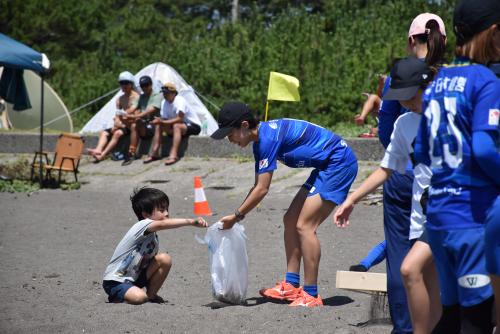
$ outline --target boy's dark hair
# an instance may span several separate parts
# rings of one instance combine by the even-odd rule
[[[145,219],[142,215],[143,212],[150,214],[152,214],[155,208],[161,210],[168,209],[169,205],[169,199],[167,195],[162,191],[158,189],[152,188],[143,187],[141,188],[135,188],[130,198],[132,203],[132,207],[138,219],[141,220]]]

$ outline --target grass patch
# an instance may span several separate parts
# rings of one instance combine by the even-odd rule
[[[17,192],[25,192],[30,193],[40,190],[39,180],[35,179],[35,182],[31,182],[31,161],[25,158],[21,158],[14,161],[0,164],[0,192],[8,192],[12,193]],[[63,179],[58,186],[63,190],[75,190],[80,188],[81,186],[79,182],[66,183]],[[53,180],[44,181],[44,187],[51,188],[56,188],[58,184]],[[38,169],[35,173],[38,174]]]
[[[21,180],[0,180],[0,192],[10,192],[8,193],[22,192],[31,193],[39,190],[39,184],[37,183],[32,183],[31,181]]]

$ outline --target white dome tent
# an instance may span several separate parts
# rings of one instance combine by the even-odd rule
[[[148,65],[140,71],[134,75],[137,88],[140,77],[147,75],[151,77],[153,81],[153,91],[159,92],[161,86],[165,83],[170,82],[175,85],[180,95],[185,98],[190,108],[197,113],[202,123],[202,131],[201,136],[209,136],[218,129],[217,123],[205,106],[198,97],[193,89],[180,75],[177,71],[170,66],[159,62]],[[113,126],[113,118],[116,112],[116,99],[123,93],[120,91],[113,96],[99,112],[95,114],[92,118],[82,129],[79,133],[96,133]],[[206,131],[203,129],[206,124]]]

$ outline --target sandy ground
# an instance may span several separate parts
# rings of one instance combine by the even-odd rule
[[[161,250],[172,255],[174,266],[159,294],[168,301],[163,304],[147,304],[140,306],[109,304],[101,286],[102,274],[117,243],[136,220],[130,205],[129,197],[133,188],[139,186],[153,186],[165,191],[171,199],[170,214],[174,217],[191,217],[193,204],[193,176],[200,175],[210,206],[218,215],[209,218],[210,223],[231,212],[241,203],[253,181],[253,163],[242,159],[203,159],[185,158],[174,166],[166,167],[160,161],[144,166],[140,160],[125,168],[109,160],[98,164],[84,162],[81,167],[82,189],[74,191],[47,189],[29,195],[22,193],[0,193],[0,333],[262,333],[390,333],[391,326],[378,324],[361,327],[355,325],[370,320],[370,295],[356,292],[335,289],[336,270],[345,270],[364,256],[371,247],[383,239],[381,205],[359,205],[353,215],[351,226],[345,230],[336,229],[330,218],[320,227],[318,234],[323,247],[318,288],[326,306],[312,309],[294,308],[264,300],[258,293],[259,288],[270,286],[283,277],[285,266],[282,217],[297,190],[309,174],[310,170],[294,170],[280,165],[274,176],[270,192],[258,209],[249,214],[243,223],[248,236],[249,275],[248,302],[247,306],[227,306],[214,302],[211,293],[207,248],[194,240],[195,233],[203,237],[205,230],[189,227],[159,232]],[[356,186],[377,163],[362,163]],[[373,271],[385,272],[385,264],[379,264]]]

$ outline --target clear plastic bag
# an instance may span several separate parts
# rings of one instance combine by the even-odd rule
[[[246,247],[246,242],[247,238],[244,232],[244,227],[237,223],[230,230],[221,230],[222,226],[222,222],[218,222],[209,227],[203,240],[197,237],[198,242],[208,245],[209,255],[209,267],[211,275],[213,297],[220,301],[236,304],[241,304],[245,302],[248,283],[248,259]]]

